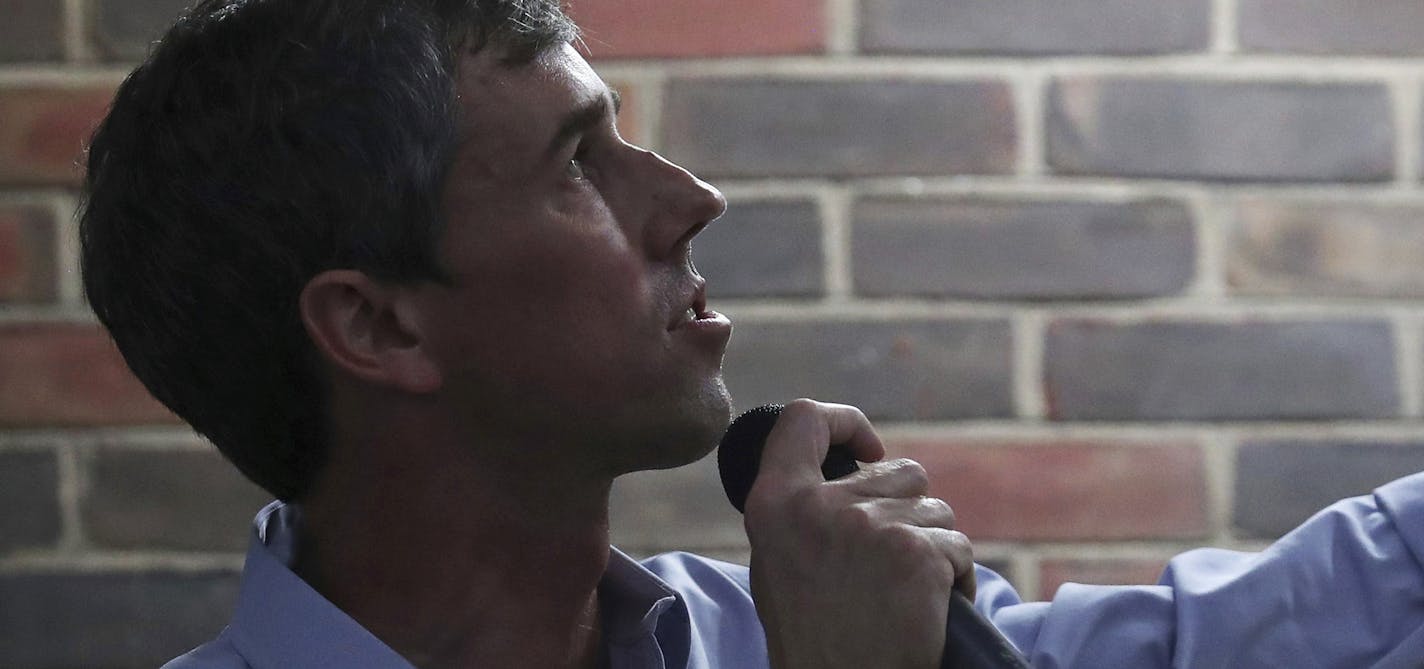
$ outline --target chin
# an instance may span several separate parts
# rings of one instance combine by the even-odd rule
[[[683,466],[699,460],[716,448],[732,417],[731,400],[724,387],[719,383],[716,388],[702,394],[694,400],[684,402],[682,406],[666,408],[661,414],[666,420],[645,421],[646,432],[637,441],[639,446],[626,451],[633,456],[623,473],[644,470],[668,469]]]

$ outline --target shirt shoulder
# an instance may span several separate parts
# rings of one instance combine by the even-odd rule
[[[768,665],[765,635],[751,595],[749,569],[743,566],[682,552],[674,552],[659,555],[644,561],[642,565],[676,592],[686,614],[688,639],[687,667],[707,668],[734,667],[741,669],[765,669]]]
[[[228,632],[224,630],[218,637],[163,665],[161,669],[250,669],[250,665],[240,655],[228,636]]]
[[[680,551],[675,551],[654,556],[643,561],[642,565],[684,596],[690,591],[699,592],[717,598],[744,599],[750,601],[750,579],[748,567]]]

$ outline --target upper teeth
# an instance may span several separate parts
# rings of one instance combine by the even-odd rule
[[[697,316],[696,311],[692,308],[688,308],[685,314],[685,319],[690,321],[692,320],[696,320]]]

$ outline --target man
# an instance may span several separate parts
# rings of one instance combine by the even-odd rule
[[[637,564],[608,546],[607,501],[611,481],[626,472],[688,463],[708,453],[730,416],[720,366],[731,323],[705,305],[704,283],[690,265],[690,241],[726,207],[720,192],[658,156],[622,141],[615,127],[618,100],[571,46],[576,30],[550,0],[206,0],[177,24],[125,83],[92,142],[81,231],[85,292],[135,373],[159,399],[211,440],[243,473],[281,499],[258,515],[234,621],[218,638],[170,664],[174,667],[937,667],[950,587],[974,592],[970,549],[945,503],[927,498],[924,470],[904,461],[873,465],[842,481],[822,483],[818,466],[828,443],[847,442],[862,461],[879,460],[884,450],[862,415],[853,408],[801,400],[790,405],[770,439],[746,517],[755,560],[751,570],[678,553]]]
[[[676,553],[636,564],[607,544],[607,495],[612,480],[624,472],[686,463],[708,452],[729,416],[719,365],[730,325],[708,307],[688,256],[690,242],[725,206],[719,193],[679,168],[620,139],[613,124],[618,101],[569,45],[575,30],[551,2],[424,0],[208,0],[178,24],[125,84],[92,144],[82,234],[86,294],[140,379],[250,477],[282,500],[259,513],[234,621],[218,638],[171,664],[178,669],[249,667],[937,667],[950,584],[974,593],[969,547],[944,503],[925,498],[925,472],[907,461],[872,465],[848,479],[823,484],[818,466],[828,443],[848,443],[861,460],[879,460],[884,450],[862,415],[853,408],[802,401],[790,405],[771,436],[747,509],[752,570]],[[1331,508],[1259,556],[1204,549],[1175,558],[1159,587],[1065,587],[1051,603],[1022,604],[1003,580],[983,570],[978,604],[1039,667],[1418,667],[1424,655],[1424,476],[1414,476]]]

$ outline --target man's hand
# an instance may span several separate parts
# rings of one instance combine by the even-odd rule
[[[953,530],[954,514],[944,501],[927,497],[928,479],[923,467],[910,460],[881,461],[885,449],[862,412],[854,407],[798,400],[787,405],[767,439],[760,470],[746,501],[745,523],[751,546],[751,578],[754,599],[765,629],[772,666],[779,669],[878,668],[937,668],[942,652],[951,586],[973,599],[974,577],[971,546],[965,535]],[[821,480],[820,465],[831,443],[845,444],[858,461],[875,462],[855,474],[829,482]]]

